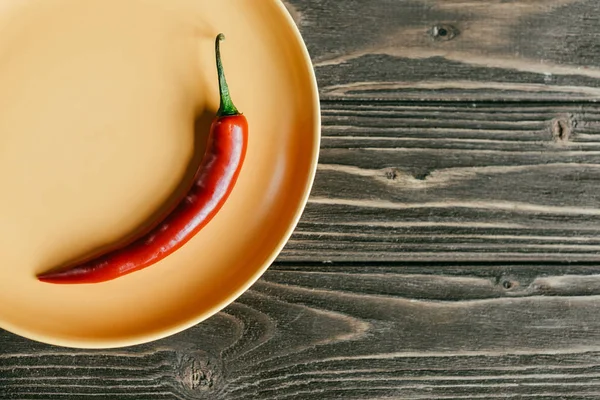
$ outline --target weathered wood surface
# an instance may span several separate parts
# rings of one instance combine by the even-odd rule
[[[595,267],[560,265],[409,264],[400,266],[290,265],[277,265],[249,292],[221,314],[180,335],[148,345],[122,350],[95,352],[53,348],[1,333],[0,373],[1,399],[56,399],[95,396],[113,399],[334,399],[462,399],[519,396],[541,398],[597,398],[600,394],[600,277]]]
[[[280,259],[293,261],[496,260],[600,260],[600,105],[589,104],[497,103],[417,103],[324,101],[321,161],[312,196],[301,223]]]
[[[600,3],[594,0],[471,1],[382,0],[358,1],[307,0],[290,2],[314,59],[323,101],[323,135],[321,161],[313,195],[301,224],[280,259],[292,261],[503,260],[600,260],[599,234],[600,109],[596,102],[600,97]]]
[[[600,44],[598,40],[598,27],[600,23],[600,4],[595,0],[324,0],[289,0],[294,15],[302,30],[317,68],[323,98],[447,100],[531,100],[566,101],[579,100],[596,101],[600,93]]]
[[[0,332],[0,399],[464,399],[505,398],[564,399],[600,399],[600,193],[600,57],[600,2],[591,0],[288,0],[287,4],[302,31],[314,61],[321,89],[323,112],[322,156],[313,194],[299,227],[278,261],[258,284],[223,312],[186,332],[151,344],[112,351],[78,351],[44,345]]]

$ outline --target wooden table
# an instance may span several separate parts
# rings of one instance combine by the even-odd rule
[[[111,351],[79,351],[48,346],[0,332],[0,399],[468,399],[472,398],[600,399],[600,106],[600,2],[592,0],[288,0],[288,7],[301,28],[315,64],[322,95],[323,137],[320,165],[310,203],[291,241],[264,278],[234,304],[210,320],[176,336],[147,345]]]

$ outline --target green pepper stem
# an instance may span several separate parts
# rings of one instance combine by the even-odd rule
[[[231,116],[238,115],[239,112],[233,103],[230,94],[229,89],[223,69],[220,50],[220,42],[225,39],[225,36],[221,33],[217,36],[215,46],[216,56],[216,60],[219,83],[220,97],[220,107],[217,113],[218,116]]]

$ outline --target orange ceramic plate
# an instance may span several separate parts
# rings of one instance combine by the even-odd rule
[[[292,19],[278,0],[50,0],[26,1],[0,0],[0,180],[3,189],[0,201],[0,327],[32,339],[58,345],[83,348],[118,347],[152,341],[186,329],[220,311],[255,282],[275,258],[291,234],[307,200],[316,167],[320,133],[318,94],[309,56]],[[210,121],[219,105],[213,39],[220,32],[224,32],[223,60],[235,103],[250,122],[250,139],[246,162],[235,189],[222,210],[199,235],[173,255],[149,268],[103,284],[66,286],[38,283],[35,275],[119,241],[148,222],[160,210],[173,204],[200,158]]]

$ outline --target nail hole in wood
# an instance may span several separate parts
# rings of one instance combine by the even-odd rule
[[[509,290],[513,288],[514,286],[513,282],[512,282],[509,280],[505,280],[504,282],[503,280],[502,287],[503,285],[504,289]]]
[[[430,31],[430,34],[434,40],[441,41],[449,41],[455,38],[459,33],[458,29],[452,25],[446,24],[439,24],[433,26]]]

